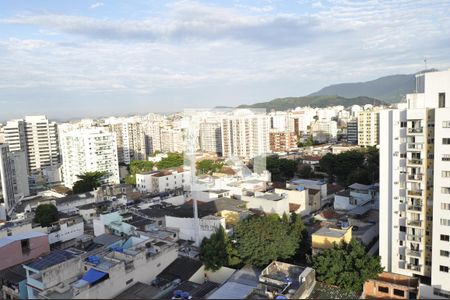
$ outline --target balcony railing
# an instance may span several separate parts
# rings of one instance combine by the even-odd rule
[[[407,220],[407,225],[411,226],[420,227],[421,227],[422,223],[422,221],[420,220]]]
[[[422,194],[423,190],[408,190],[408,195],[413,196],[422,196]]]
[[[416,250],[408,249],[407,252],[408,255],[411,256],[420,257],[422,252],[421,250]]]
[[[421,181],[423,177],[423,175],[421,174],[415,174],[411,175],[408,175],[408,180],[414,180]]]
[[[412,264],[408,263],[407,265],[407,269],[415,271],[419,271],[420,273],[421,269],[421,265]]]
[[[410,159],[407,161],[409,165],[422,165],[423,161],[422,159]]]
[[[423,133],[423,127],[419,127],[417,128],[408,128],[408,133],[412,134],[417,133],[415,134],[419,133]]]
[[[409,205],[407,206],[407,210],[416,211],[420,212],[421,210],[422,212],[422,206],[420,205],[415,204],[417,205]]]
[[[409,241],[418,242],[420,243],[422,239],[423,238],[419,235],[415,235],[407,234],[407,240]]]

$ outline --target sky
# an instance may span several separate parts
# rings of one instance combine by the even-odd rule
[[[222,0],[208,1],[132,0],[122,1],[0,0],[0,121],[35,114],[43,114],[55,119],[179,111],[185,108],[205,108],[217,106],[233,106],[270,100],[277,97],[298,96],[306,95],[330,84],[371,80],[385,75],[414,73],[424,68],[424,57],[429,67],[444,69],[450,68],[450,1],[417,0],[369,1],[337,0]]]

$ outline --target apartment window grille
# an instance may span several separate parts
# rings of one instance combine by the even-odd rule
[[[450,219],[445,219],[441,218],[440,221],[440,225],[446,226],[450,226]]]
[[[450,138],[443,138],[442,140],[442,144],[447,145],[449,145],[450,143]]]
[[[449,271],[449,267],[447,266],[440,265],[440,271],[443,272],[444,272],[448,273]]]
[[[444,108],[445,106],[445,93],[439,93],[438,98],[439,96],[439,108]]]
[[[440,256],[447,257],[449,257],[450,256],[450,252],[446,250],[440,250]]]
[[[448,187],[441,187],[441,193],[446,194],[450,194],[450,188]]]
[[[449,235],[445,235],[441,234],[440,236],[440,240],[443,241],[448,241],[446,242],[450,241],[450,236]]]
[[[443,121],[442,123],[442,127],[445,128],[450,128],[450,121]]]
[[[442,161],[450,161],[450,154],[443,154],[442,157]]]
[[[378,286],[378,291],[384,293],[389,293],[389,288],[387,287],[382,286]]]
[[[393,290],[393,294],[397,296],[404,297],[405,292],[403,290],[395,289]]]
[[[450,171],[442,171],[442,172],[441,176],[445,178],[446,178],[450,177]]]

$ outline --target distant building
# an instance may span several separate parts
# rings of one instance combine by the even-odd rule
[[[375,146],[379,144],[379,115],[380,117],[379,109],[373,109],[369,110],[366,110],[359,112],[358,119],[358,145],[366,147],[369,146]]]
[[[13,207],[15,203],[14,190],[14,176],[12,163],[10,159],[10,155],[9,148],[7,144],[0,144],[0,219],[6,219],[7,212]]]
[[[146,156],[146,141],[144,132],[143,127],[140,123],[134,122],[130,122],[125,120],[115,122],[109,125],[110,130],[116,134],[117,150],[119,163],[130,164],[134,160],[144,160]]]
[[[318,230],[311,235],[312,241],[312,254],[315,255],[319,253],[324,250],[332,248],[335,244],[339,246],[342,242],[349,243],[352,238],[352,227],[350,226],[346,228],[323,227]]]
[[[358,120],[349,120],[347,123],[347,143],[352,144],[358,144]]]
[[[140,193],[159,193],[171,191],[183,188],[190,184],[191,178],[191,171],[185,171],[182,169],[178,169],[176,170],[166,170],[156,171],[141,173],[136,173],[136,186]]]
[[[63,134],[61,138],[61,144],[63,163],[63,173],[64,185],[69,188],[72,188],[75,182],[79,180],[78,175],[88,172],[105,172],[106,174],[102,179],[102,183],[119,184],[119,170],[117,150],[116,137],[114,133],[107,132],[101,129],[97,128],[95,129],[85,129],[68,132]]]
[[[337,137],[337,123],[336,121],[328,120],[317,120],[312,123],[311,124],[311,129],[310,129],[312,137],[313,140],[322,143],[330,141],[335,141]]]
[[[184,137],[182,129],[178,128],[167,128],[163,127],[160,132],[161,136],[161,151],[166,152],[175,152],[182,153],[184,150]]]
[[[200,123],[199,128],[200,150],[204,152],[215,153],[221,156],[222,152],[222,138],[221,125],[219,120],[213,121],[210,120]]]
[[[273,152],[287,152],[291,150],[293,148],[297,148],[298,137],[296,133],[294,132],[284,131],[282,132],[271,132],[269,133],[269,137],[270,151]]]

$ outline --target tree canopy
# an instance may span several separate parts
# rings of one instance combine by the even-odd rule
[[[92,191],[96,188],[101,185],[101,181],[102,179],[106,174],[106,172],[94,171],[96,172],[86,172],[77,176],[80,180],[76,181],[74,184],[72,189],[74,194],[83,193],[87,192]]]
[[[219,269],[224,266],[229,266],[238,264],[240,261],[236,256],[231,244],[230,240],[223,227],[221,225],[214,234],[213,232],[209,239],[205,237],[202,241],[200,248],[200,259],[204,264],[206,269],[209,270],[215,271]]]
[[[149,161],[141,160],[133,160],[130,164],[128,168],[129,168],[129,174],[125,179],[125,183],[135,185],[136,183],[136,174],[141,172],[145,172],[152,171],[154,166],[153,162]]]
[[[293,160],[286,159],[275,156],[271,156],[266,158],[266,168],[270,173],[271,171],[272,181],[277,182],[282,182],[293,178],[297,169],[297,162]]]
[[[223,165],[223,164],[219,162],[215,162],[214,160],[206,159],[202,160],[201,160],[196,163],[197,170],[199,174],[209,174],[211,173],[220,171]]]
[[[58,210],[57,209],[55,205],[51,204],[41,204],[37,206],[34,217],[33,222],[40,224],[42,227],[46,227],[59,220]]]
[[[378,181],[379,173],[379,150],[375,147],[370,147],[366,149],[348,151],[338,154],[333,154],[329,153],[322,157],[320,161],[320,168],[327,173],[330,179],[335,178],[340,185],[347,186],[355,182],[363,184],[371,184]]]
[[[253,216],[239,222],[235,229],[236,246],[239,256],[243,263],[263,267],[273,260],[282,259],[291,259],[295,254],[300,244],[302,233],[304,227],[299,217],[293,220],[284,215],[282,219],[276,214],[264,216]]]
[[[182,166],[184,163],[184,158],[182,153],[168,153],[168,156],[160,161],[156,163],[157,168],[161,170],[161,169],[165,169],[170,168]]]
[[[380,258],[369,255],[363,245],[356,240],[353,240],[347,244],[336,245],[330,249],[324,250],[321,254],[310,257],[311,266],[316,270],[316,279],[325,283],[338,286],[347,291],[360,292],[366,280],[374,278],[383,271],[380,262]]]

